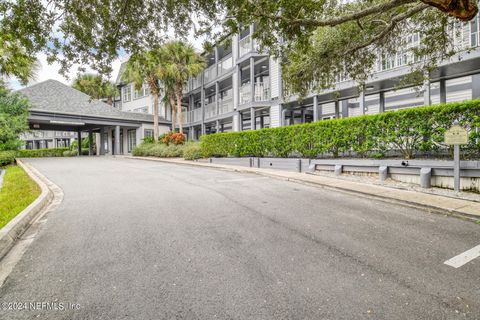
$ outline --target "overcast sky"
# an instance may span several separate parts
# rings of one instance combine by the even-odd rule
[[[39,67],[34,80],[30,81],[27,86],[35,84],[46,80],[51,79],[57,80],[63,83],[70,85],[77,74],[78,69],[79,65],[75,65],[70,71],[68,75],[68,79],[59,74],[60,66],[58,63],[48,64],[46,58],[46,54],[42,53],[37,54],[37,59]],[[115,81],[122,61],[127,58],[123,56],[113,62],[112,66],[113,70],[111,76],[111,80]],[[200,51],[202,47],[203,39],[195,39],[191,34],[188,39],[189,42],[194,45],[195,48]],[[8,81],[9,85],[12,89],[17,90],[23,87],[18,80],[14,79],[9,79]],[[96,73],[86,66],[85,66],[87,72]]]

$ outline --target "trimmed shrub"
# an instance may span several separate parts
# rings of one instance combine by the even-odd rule
[[[419,153],[448,153],[451,147],[446,145],[443,140],[445,131],[456,121],[462,126],[470,131],[469,144],[461,147],[464,158],[480,157],[480,130],[475,128],[480,128],[480,99],[472,101],[433,106],[411,108],[374,115],[370,115],[341,119],[327,120],[306,124],[241,132],[220,133],[201,136],[201,153],[207,157],[245,157],[249,156],[260,157],[270,156],[279,157],[299,156],[310,158],[326,156],[354,155],[358,157],[382,157],[389,151],[398,151],[404,158],[409,159],[414,157]]]
[[[75,150],[68,150],[63,152],[63,157],[72,157],[77,156],[78,152]]]
[[[146,156],[163,157],[167,158],[176,157],[183,157],[183,146],[171,145],[167,145],[159,143],[148,144],[141,144],[135,147],[132,153],[135,156]]]
[[[65,150],[66,151],[70,149],[66,148],[51,148],[49,149],[25,150],[19,150],[15,151],[16,153],[16,157],[22,158],[37,157],[62,157]]]
[[[0,167],[5,166],[11,164],[15,161],[15,151],[0,151]]]
[[[202,152],[201,147],[199,143],[191,142],[184,144],[183,152],[183,156],[185,160],[194,160],[202,158]]]

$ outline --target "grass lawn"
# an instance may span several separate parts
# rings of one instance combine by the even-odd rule
[[[8,166],[4,178],[3,185],[0,190],[0,229],[4,226],[12,219],[36,199],[40,195],[41,191],[40,187],[31,179],[21,167],[17,166]]]

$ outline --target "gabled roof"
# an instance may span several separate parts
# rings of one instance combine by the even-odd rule
[[[126,112],[121,111],[99,100],[94,99],[82,92],[60,82],[55,80],[48,80],[19,90],[17,91],[27,97],[31,105],[30,111],[35,111],[46,112],[54,114],[76,115],[126,120],[134,120],[142,122],[153,122],[153,115],[140,113]],[[162,118],[158,119],[160,123],[169,123]]]

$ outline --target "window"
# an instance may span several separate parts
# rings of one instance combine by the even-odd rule
[[[153,137],[153,130],[149,129],[145,129],[144,132],[144,137],[147,138]]]
[[[130,130],[128,130],[127,136],[128,148],[128,152],[130,153],[136,145],[136,130],[134,129]]]
[[[128,85],[122,88],[123,96],[123,101],[126,102],[131,101],[131,85]]]

